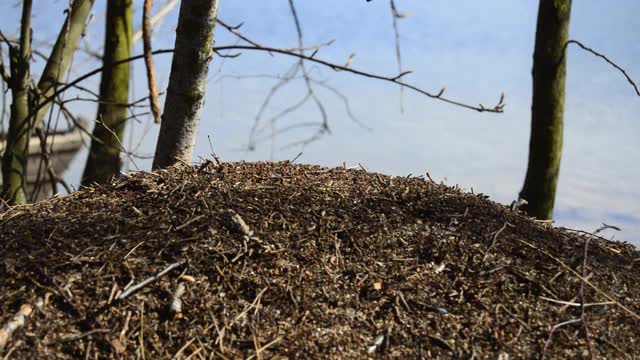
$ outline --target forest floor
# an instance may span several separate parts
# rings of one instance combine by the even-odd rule
[[[588,242],[586,268],[582,270],[588,235],[543,225],[508,207],[491,202],[483,194],[472,194],[416,177],[391,177],[359,170],[278,163],[205,163],[199,166],[180,165],[153,173],[136,173],[111,183],[32,205],[16,207],[0,214],[0,328],[0,357],[24,359],[104,358],[180,359],[229,358],[518,358],[583,358],[640,358],[640,253],[633,246],[596,237]],[[553,326],[574,320],[552,333]]]

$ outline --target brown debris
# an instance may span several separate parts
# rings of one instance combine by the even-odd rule
[[[640,254],[632,245],[595,238],[590,241],[586,271],[582,271],[586,235],[535,222],[513,209],[488,201],[484,195],[473,195],[420,178],[390,177],[365,171],[281,163],[206,163],[198,167],[180,165],[153,173],[137,173],[105,186],[86,189],[68,196],[10,210],[0,215],[0,324],[8,324],[23,304],[51,293],[46,310],[33,312],[24,326],[14,329],[0,358],[10,352],[11,358],[85,358],[104,357],[169,359],[173,357],[256,358],[288,357],[307,358],[540,358],[552,327],[581,316],[583,294],[589,333],[589,344],[579,323],[558,327],[550,343],[547,358],[580,358],[591,348],[595,358],[640,357],[640,286]]]

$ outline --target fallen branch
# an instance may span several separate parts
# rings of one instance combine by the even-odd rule
[[[28,304],[23,304],[20,308],[18,312],[0,329],[0,350],[3,350],[14,331],[23,326],[24,326],[26,320],[31,314],[33,310],[32,306]]]
[[[23,304],[17,312],[13,316],[0,330],[0,351],[2,351],[10,339],[12,335],[16,330],[25,325],[27,318],[32,314],[33,310],[33,306],[28,304]]]
[[[126,289],[116,297],[116,300],[120,301],[148,285],[154,282],[173,270],[186,264],[188,260],[182,260],[182,261],[171,264],[161,271],[155,275],[147,278],[139,283],[130,287]]]

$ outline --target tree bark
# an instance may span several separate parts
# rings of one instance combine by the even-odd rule
[[[31,53],[31,20],[32,0],[24,0],[23,5],[19,48],[10,46],[10,55],[12,102],[10,116],[9,130],[6,147],[2,160],[3,188],[3,197],[10,205],[26,203],[27,154],[29,141],[32,125],[29,116],[29,83],[30,77],[29,64]]]
[[[122,163],[120,155],[122,146],[121,141],[125,129],[128,107],[130,71],[130,63],[125,63],[113,66],[116,62],[131,57],[133,26],[132,18],[133,8],[133,0],[109,0],[107,4],[107,11],[103,62],[104,68],[102,75],[100,89],[100,103],[98,108],[97,121],[93,131],[93,136],[81,184],[87,186],[93,183],[105,183],[119,173]]]
[[[181,2],[175,44],[169,83],[160,130],[153,163],[153,169],[167,167],[179,161],[190,162],[192,158],[196,135],[201,115],[209,64],[213,56],[214,31],[218,4],[218,0],[192,0]]]
[[[3,197],[10,203],[21,203],[26,202],[26,186],[28,147],[28,142],[36,127],[39,127],[50,107],[50,103],[38,111],[35,115],[27,117],[31,110],[36,108],[38,98],[48,98],[53,94],[62,77],[68,69],[69,64],[84,30],[86,22],[94,0],[75,0],[59,34],[48,60],[33,97],[28,99],[29,95],[13,94],[15,101],[16,111],[20,112],[27,108],[27,115],[15,114],[12,104],[12,117],[15,130],[9,133],[7,144],[3,158]],[[27,92],[28,88],[29,77],[27,68],[26,78],[14,78],[15,82],[27,81]],[[21,42],[25,40],[24,34],[21,34]],[[23,12],[23,28],[21,32],[25,32]],[[29,29],[29,42],[31,34]],[[30,7],[32,1],[28,1]],[[21,53],[23,48],[21,43]]]
[[[566,58],[566,46],[568,38],[571,4],[571,0],[540,0],[539,5],[532,74],[533,78],[533,90],[531,132],[527,173],[520,197],[528,202],[525,208],[529,215],[542,219],[551,219],[560,167],[563,136],[563,121],[565,98]]]
[[[87,19],[93,4],[95,0],[75,0],[59,34],[38,84],[38,90],[40,94],[40,98],[45,99],[51,96],[67,71],[72,57],[84,32]],[[51,105],[51,102],[38,111],[34,123],[36,128],[40,125]]]

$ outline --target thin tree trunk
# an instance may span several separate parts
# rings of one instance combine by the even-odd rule
[[[520,197],[528,201],[526,210],[530,215],[540,219],[551,219],[553,210],[562,152],[563,130],[563,121],[565,98],[566,56],[565,51],[568,38],[571,4],[571,0],[540,0],[539,6],[533,65],[533,90],[531,132],[527,173]]]
[[[21,112],[26,105],[27,114],[34,109],[39,98],[46,98],[51,96],[67,70],[71,59],[76,49],[85,27],[86,22],[94,0],[75,0],[59,34],[48,60],[36,90],[36,96],[25,102],[21,95],[13,94],[16,100],[15,104]],[[29,119],[24,116],[12,114],[12,120],[17,126],[20,119],[24,118],[26,126],[21,126],[19,131],[10,132],[7,140],[7,144],[3,158],[3,195],[11,203],[21,203],[26,201],[26,182],[27,170],[28,142],[35,128],[39,126],[50,108],[50,104],[44,107],[34,116]],[[14,189],[13,193],[8,192],[4,189]],[[28,85],[29,77],[27,73],[26,80]],[[21,42],[24,41],[24,34],[22,34]],[[29,31],[29,41],[31,36]]]
[[[214,31],[218,4],[218,0],[192,0],[181,2],[176,38],[169,83],[161,126],[153,163],[153,169],[167,167],[179,161],[191,162],[196,135],[201,115],[209,64],[213,56]]]
[[[67,71],[72,57],[84,32],[87,19],[94,2],[94,0],[75,0],[59,34],[38,84],[38,90],[40,94],[40,98],[45,99],[52,96],[62,78]],[[50,103],[38,111],[34,123],[36,128],[40,125],[52,103]]]
[[[127,104],[129,96],[130,64],[126,63],[112,66],[116,62],[130,57],[131,53],[133,29],[132,16],[133,11],[132,0],[109,0],[107,4],[107,10],[105,40],[103,59],[104,68],[102,75],[100,89],[100,103],[98,108],[97,121],[93,131],[93,137],[82,181],[85,186],[95,183],[105,183],[119,173],[122,163],[120,155],[121,143],[125,128],[128,108]]]
[[[31,125],[29,115],[30,110],[29,103],[29,83],[30,77],[29,64],[31,53],[31,20],[32,0],[24,0],[21,22],[21,31],[19,49],[11,45],[10,50],[11,82],[12,101],[7,145],[2,160],[3,188],[3,197],[10,205],[27,203],[26,188],[27,154]]]

